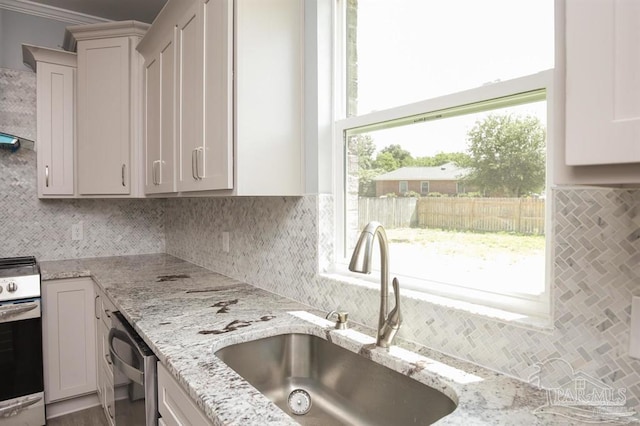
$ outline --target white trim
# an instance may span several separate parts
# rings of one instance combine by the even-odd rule
[[[96,392],[90,394],[79,396],[64,400],[53,402],[46,405],[46,416],[48,420],[94,407],[100,405],[100,401]]]
[[[37,62],[44,62],[71,67],[77,67],[77,53],[62,50],[36,46],[28,44],[22,44],[23,63],[31,68],[35,72],[37,72]]]
[[[102,22],[110,22],[111,20],[95,16],[77,12],[56,7],[38,3],[27,0],[0,0],[0,9],[4,9],[12,11],[72,24],[90,24]]]
[[[347,270],[348,255],[345,251],[346,237],[345,186],[346,170],[345,135],[347,131],[382,122],[388,122],[412,116],[503,98],[520,93],[527,93],[545,88],[547,99],[547,188],[548,200],[552,200],[550,188],[553,159],[554,132],[553,107],[554,103],[553,78],[554,70],[547,70],[539,73],[468,90],[462,92],[375,112],[360,116],[345,118],[336,122],[334,147],[336,164],[340,166],[336,175],[335,222],[335,264],[332,271],[343,276],[350,274]],[[408,288],[427,293],[511,311],[546,319],[552,316],[553,249],[552,214],[552,206],[549,202],[545,212],[546,224],[545,294],[539,296],[512,294],[497,294],[465,287],[461,287],[403,277],[395,271],[390,272],[400,276],[403,283],[408,284]]]

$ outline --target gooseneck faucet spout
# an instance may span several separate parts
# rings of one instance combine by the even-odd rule
[[[399,284],[398,280],[394,278],[393,283],[395,299],[395,307],[389,314],[388,305],[389,263],[388,242],[385,230],[381,224],[377,222],[371,222],[363,229],[355,248],[349,266],[349,270],[360,273],[371,273],[374,241],[377,236],[379,242],[381,265],[381,280],[380,309],[376,345],[382,347],[389,347],[402,322],[402,317],[400,312],[399,297]]]

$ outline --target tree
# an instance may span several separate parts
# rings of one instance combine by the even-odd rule
[[[490,115],[482,121],[478,121],[468,133],[468,151],[470,158],[469,162],[466,166],[472,170],[464,181],[494,196],[520,197],[543,190],[545,183],[545,154],[546,148],[545,131],[538,118],[529,116],[521,117],[510,115]]]
[[[373,157],[376,147],[371,136],[360,134],[354,136],[349,139],[349,154],[357,157],[358,168],[357,172],[358,178],[358,194],[362,197],[376,197],[376,188],[374,178],[387,170],[374,168],[374,161]]]
[[[371,136],[369,135],[360,134],[352,137],[350,149],[354,154],[358,156],[358,165],[360,169],[371,169],[374,161],[373,157],[376,147]]]
[[[409,151],[402,149],[401,145],[397,144],[392,144],[382,149],[376,159],[376,163],[381,156],[383,157],[383,161],[388,161],[388,156],[392,157],[397,165],[396,169],[401,167],[412,166],[414,161],[413,157]],[[395,169],[391,169],[390,171]]]
[[[385,172],[389,172],[397,169],[401,167],[399,162],[391,153],[387,152],[382,152],[377,155],[374,165],[376,168],[384,170]]]
[[[453,163],[460,167],[467,167],[470,159],[468,154],[459,152],[453,153],[448,153],[439,152],[435,156],[431,157],[428,156],[416,158],[413,162],[413,165],[420,167],[433,167],[440,166],[447,163]]]

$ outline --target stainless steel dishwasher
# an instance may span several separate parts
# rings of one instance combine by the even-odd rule
[[[112,319],[112,327],[108,335],[110,357],[113,364],[113,383],[122,382],[121,377],[126,377],[127,396],[123,398],[115,398],[115,426],[154,426],[158,423],[157,400],[157,358],[142,339],[128,323],[120,312],[114,312]]]

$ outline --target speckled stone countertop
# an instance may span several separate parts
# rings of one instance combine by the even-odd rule
[[[320,317],[321,313],[301,304],[205,269],[168,255],[158,254],[41,262],[43,285],[49,280],[78,277],[93,277],[185,390],[215,425],[294,425],[298,424],[216,357],[213,352],[228,345],[264,337],[293,332],[311,334],[324,338],[442,391],[459,405],[454,412],[436,423],[440,425],[534,425],[568,423],[566,419],[544,412],[547,401],[546,393],[522,382],[407,342],[402,342],[388,351],[375,347],[374,331],[359,327],[343,331],[333,329],[333,324]]]

